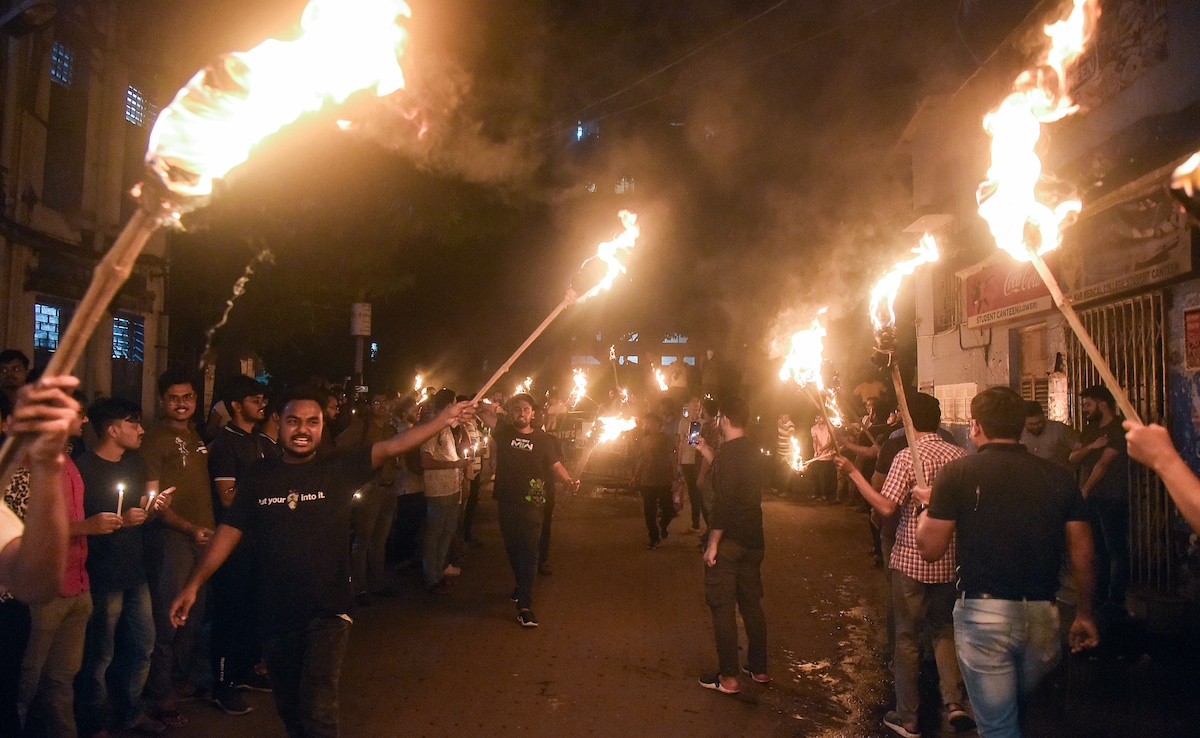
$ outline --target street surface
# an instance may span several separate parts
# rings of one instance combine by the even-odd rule
[[[539,577],[534,596],[540,628],[521,629],[508,596],[513,584],[496,524],[494,502],[480,500],[479,548],[473,548],[449,596],[426,595],[411,570],[400,574],[401,595],[359,611],[341,679],[342,731],[344,736],[523,736],[880,736],[877,707],[887,696],[875,629],[881,628],[882,573],[872,568],[865,517],[842,507],[805,507],[768,497],[764,507],[768,550],[763,568],[772,684],[764,688],[744,678],[741,694],[732,697],[699,687],[697,677],[717,670],[709,612],[704,600],[698,536],[684,532],[690,520],[678,517],[661,549],[648,551],[640,501],[631,497],[575,498],[560,502],[555,514],[551,577]],[[284,736],[269,694],[248,694],[254,713],[230,718],[207,704],[185,705],[192,724],[169,734],[179,737]]]

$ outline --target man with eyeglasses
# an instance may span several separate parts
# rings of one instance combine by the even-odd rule
[[[156,635],[146,692],[153,716],[170,727],[185,725],[187,720],[176,708],[176,698],[189,696],[196,689],[186,682],[194,657],[196,630],[192,624],[178,629],[172,625],[169,616],[169,607],[212,537],[215,523],[210,487],[207,447],[192,422],[198,403],[192,378],[184,372],[168,371],[159,377],[158,388],[162,417],[143,439],[141,454],[146,470],[148,496],[173,486],[172,504],[147,526],[144,534]]]
[[[250,711],[249,706],[238,692],[239,688],[265,692],[270,686],[263,667],[257,669],[262,654],[255,623],[257,619],[256,594],[258,587],[248,546],[236,549],[212,577],[208,602],[212,615],[211,655],[214,678],[213,702],[228,714],[237,715]],[[265,386],[252,377],[237,374],[225,381],[222,394],[231,419],[212,441],[209,458],[216,521],[219,525],[250,470],[264,456],[254,431],[265,415]]]

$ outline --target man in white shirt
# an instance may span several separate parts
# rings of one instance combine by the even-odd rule
[[[424,472],[426,507],[426,528],[423,549],[423,578],[427,590],[436,594],[445,594],[448,590],[444,578],[449,549],[458,524],[463,471],[471,462],[460,457],[452,428],[448,427],[440,431],[421,446],[421,459]],[[433,413],[439,413],[456,400],[454,390],[442,389],[430,401]]]

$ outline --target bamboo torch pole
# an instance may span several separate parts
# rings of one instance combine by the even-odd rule
[[[893,358],[891,365],[891,375],[902,419],[907,442],[912,458],[912,462],[917,485],[922,487],[926,486],[926,480],[923,465],[917,445],[917,433],[913,423],[908,405],[905,389],[899,365]]]
[[[1030,250],[1031,260],[1036,270],[1050,292],[1055,303],[1068,323],[1107,387],[1113,395],[1126,419],[1141,425],[1142,421],[1139,414],[1110,368],[1107,361],[1086,330],[1070,302],[1063,293],[1057,281],[1041,256]]]
[[[87,343],[112,300],[130,275],[137,259],[151,235],[166,222],[176,217],[177,206],[158,193],[158,189],[147,186],[139,198],[140,205],[108,252],[96,266],[92,280],[54,354],[45,369],[43,376],[60,376],[72,373],[85,350]],[[6,487],[12,476],[16,460],[26,439],[10,436],[0,448],[0,481]]]
[[[479,402],[501,377],[510,370],[512,365],[546,329],[565,309],[577,300],[577,296],[573,289],[568,289],[564,298],[532,333],[494,374],[477,393],[473,400],[474,404]]]

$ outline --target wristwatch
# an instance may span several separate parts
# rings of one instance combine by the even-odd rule
[[[928,505],[921,503],[916,508],[915,515],[919,517],[922,513],[928,510]]]

